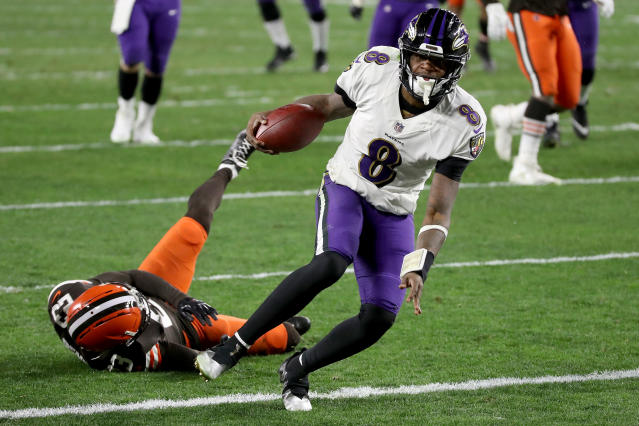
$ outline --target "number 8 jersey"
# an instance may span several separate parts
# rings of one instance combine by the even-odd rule
[[[346,130],[343,141],[332,158],[328,161],[327,169],[332,180],[357,192],[379,210],[399,215],[411,214],[415,211],[419,194],[435,167],[451,157],[471,162],[479,155],[485,142],[486,116],[479,102],[465,90],[457,86],[432,109],[418,115],[406,119],[402,117],[399,100],[400,90],[399,49],[379,45],[359,55],[337,79],[336,92],[344,98],[346,104],[356,109]]]

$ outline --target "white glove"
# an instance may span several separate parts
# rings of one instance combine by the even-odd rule
[[[606,18],[610,18],[613,15],[614,11],[614,0],[595,0],[595,1],[599,7],[599,13],[602,17]]]
[[[486,5],[487,21],[487,31],[489,39],[494,40],[499,40],[505,38],[506,34],[506,30],[509,20],[508,16],[502,4],[500,3],[491,3]]]

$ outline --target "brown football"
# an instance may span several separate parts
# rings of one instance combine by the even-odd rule
[[[269,149],[276,152],[290,152],[300,150],[312,142],[319,134],[323,126],[325,119],[322,113],[311,106],[306,104],[289,104],[271,111],[267,116],[267,123],[260,126],[256,133],[256,138],[264,143],[265,148]]]

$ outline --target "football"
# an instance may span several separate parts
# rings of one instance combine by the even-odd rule
[[[270,112],[267,116],[268,121],[265,125],[260,125],[256,133],[256,138],[264,143],[264,147],[275,152],[290,152],[300,150],[309,144],[317,137],[321,130],[325,121],[323,114],[312,106],[305,104],[289,104],[276,109]]]

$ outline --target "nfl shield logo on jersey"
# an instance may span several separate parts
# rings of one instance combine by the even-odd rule
[[[394,125],[394,129],[397,133],[401,133],[405,127],[402,122],[396,121]]]
[[[470,149],[470,153],[473,158],[477,158],[478,156],[481,152],[484,146],[485,142],[485,135],[483,132],[471,138],[469,143]]]

